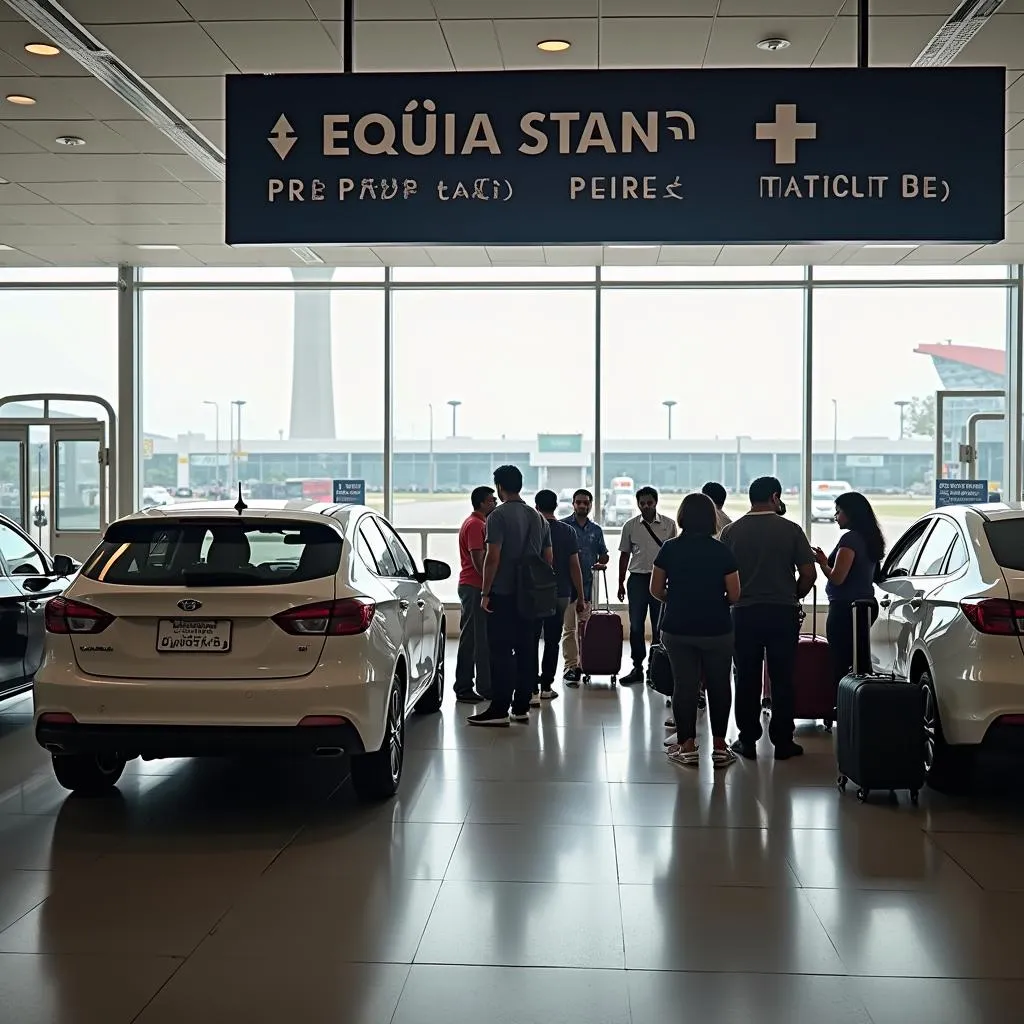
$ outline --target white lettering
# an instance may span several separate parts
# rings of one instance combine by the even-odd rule
[[[281,179],[270,179],[268,182],[268,202],[275,202],[275,197],[283,192],[284,188],[284,181]]]
[[[357,147],[364,153],[368,155],[398,155],[394,145],[397,135],[395,125],[386,115],[379,113],[372,113],[363,116],[356,122],[353,133],[353,138]],[[367,133],[370,128],[376,128],[380,130],[380,139],[375,142],[369,139]]]
[[[642,127],[636,116],[630,111],[623,111],[621,122],[621,153],[632,153],[634,137],[641,143],[648,152],[653,153],[657,152],[658,146],[658,115],[656,111],[648,111],[646,128]]]
[[[536,126],[536,122],[545,120],[545,114],[534,111],[526,114],[521,118],[520,128],[524,135],[528,136],[532,141],[523,143],[518,147],[519,151],[525,155],[536,155],[544,152],[548,146],[547,136]]]
[[[849,194],[849,179],[847,175],[841,174],[833,177],[832,182],[832,189],[833,195],[837,198],[846,198]]]
[[[590,114],[585,122],[580,140],[576,148],[577,154],[582,154],[593,148],[601,149],[608,153],[614,154],[616,150],[604,113],[596,112]]]
[[[288,202],[296,201],[300,202],[304,201],[303,194],[304,183],[299,179],[289,179],[288,184]]]
[[[344,201],[348,193],[353,191],[355,187],[355,183],[353,179],[349,178],[339,178],[338,183],[339,187],[338,196],[339,201]]]
[[[908,174],[902,175],[902,194],[903,198],[915,198],[919,193],[918,179],[916,175]]]
[[[323,153],[326,157],[331,155],[348,156],[350,151],[348,145],[341,144],[349,137],[348,127],[343,128],[338,126],[349,123],[349,114],[333,115],[329,114],[323,116]]]
[[[783,198],[788,198],[793,195],[801,199],[803,196],[796,178],[791,176],[788,182],[785,190],[783,194]]]
[[[418,101],[412,100],[406,106],[402,118],[402,145],[405,151],[411,155],[417,156],[430,154],[435,149],[437,138],[437,124],[436,105],[434,101],[426,98],[423,102],[424,118],[424,142],[417,142],[414,133],[414,113],[419,106]]]
[[[558,145],[560,154],[568,154],[572,151],[570,130],[572,123],[578,121],[580,117],[580,113],[566,112],[550,113],[550,120],[559,125],[559,141]]]
[[[473,117],[461,150],[462,155],[468,155],[478,148],[487,149],[492,155],[501,155],[501,150],[490,119],[487,114],[476,113]]]
[[[456,133],[456,115],[453,113],[446,113],[444,117],[444,151],[445,155],[455,155],[457,146]]]
[[[584,190],[586,186],[586,182],[584,178],[575,176],[570,178],[570,198],[575,199],[580,192]]]
[[[767,197],[774,198],[781,194],[781,176],[760,176],[760,197],[763,198]]]

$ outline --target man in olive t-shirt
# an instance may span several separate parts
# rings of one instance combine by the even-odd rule
[[[741,598],[734,610],[736,680],[735,715],[741,734],[732,748],[744,758],[756,759],[756,744],[762,733],[760,703],[765,662],[772,684],[772,712],[768,734],[775,748],[775,760],[784,760],[803,753],[803,748],[793,740],[794,674],[799,634],[801,600],[812,590],[816,579],[815,555],[801,526],[785,519],[779,480],[767,477],[753,481],[749,492],[751,511],[722,530],[721,541],[730,549],[738,567],[741,585]]]

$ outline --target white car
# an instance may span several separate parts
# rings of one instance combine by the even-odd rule
[[[451,575],[448,564],[426,559],[422,572],[391,525],[368,507],[284,501],[189,503],[147,509],[113,523],[68,590],[46,605],[47,650],[35,684],[35,729],[38,742],[51,753],[55,775],[65,788],[97,794],[115,784],[129,759],[256,754],[351,755],[352,782],[361,798],[382,799],[395,794],[402,774],[406,717],[411,710],[438,712],[444,693],[445,623],[443,605],[428,584]]]
[[[875,589],[880,613],[871,633],[871,654],[875,670],[905,678],[924,690],[925,765],[930,785],[939,788],[953,788],[969,782],[975,755],[982,744],[1021,746],[1024,722],[1024,508],[1002,504],[944,508],[922,518],[897,541],[886,561]]]
[[[851,486],[847,481],[816,481],[812,482],[811,517],[813,523],[824,522],[833,522],[835,517],[835,502],[836,498],[851,491]]]

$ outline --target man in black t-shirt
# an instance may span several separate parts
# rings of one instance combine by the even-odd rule
[[[534,689],[531,706],[540,706],[542,700],[554,699],[557,695],[553,688],[566,609],[570,601],[576,601],[577,615],[585,610],[583,579],[576,531],[566,524],[557,520],[555,514],[558,502],[557,495],[552,490],[540,490],[535,497],[535,507],[549,524],[557,591],[557,609],[554,615],[537,623],[536,631],[538,643],[543,639],[543,653],[538,684]]]

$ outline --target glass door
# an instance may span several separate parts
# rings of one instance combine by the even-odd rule
[[[50,424],[51,458],[50,502],[50,554],[65,554],[79,561],[84,560],[99,543],[107,525],[108,491],[107,453],[104,424],[98,421],[79,421],[62,424]]]
[[[5,425],[0,419],[0,514],[11,519],[24,529],[29,529],[28,472],[29,428],[23,425]]]

